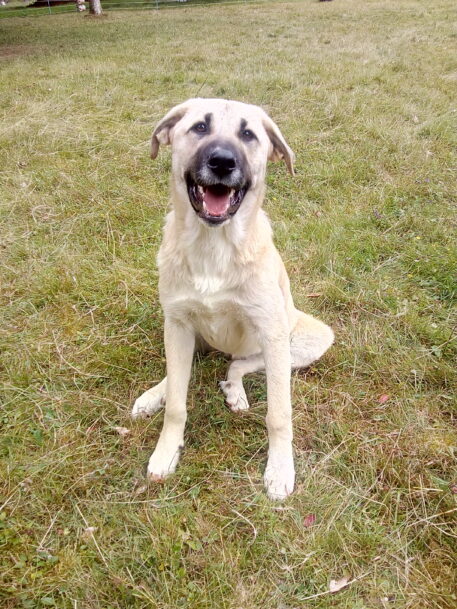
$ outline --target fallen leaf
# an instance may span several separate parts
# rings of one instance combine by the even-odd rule
[[[451,484],[450,487],[450,489],[453,494],[457,494],[457,484]]]
[[[134,495],[137,496],[145,492],[148,488],[148,487],[145,483],[144,485],[138,486],[134,491]]]
[[[386,403],[389,399],[389,395],[385,394],[381,394],[378,399],[378,403],[382,404]]]
[[[87,428],[86,433],[88,435],[92,433],[94,431],[98,424],[98,421],[95,421],[94,423]]]
[[[314,525],[316,520],[316,518],[315,514],[309,514],[304,518],[303,522],[303,526],[306,528],[308,528]]]
[[[332,593],[338,592],[340,590],[344,588],[348,585],[349,581],[349,577],[344,577],[338,580],[330,580],[329,587],[329,591]]]
[[[82,534],[82,536],[84,539],[88,539],[93,537],[94,532],[98,531],[97,530],[97,527],[88,527],[86,528],[85,528]]]
[[[306,297],[311,298],[316,298],[322,296],[322,293],[310,293],[306,295],[308,296]]]
[[[120,436],[124,437],[130,433],[130,429],[123,427],[114,427],[114,429]]]
[[[32,484],[32,479],[30,478],[25,478],[24,480],[19,483],[19,486],[26,491],[30,489],[30,485]]]

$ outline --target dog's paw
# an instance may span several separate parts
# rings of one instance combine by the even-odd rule
[[[226,398],[226,401],[232,411],[236,412],[249,409],[249,405],[245,391],[241,382],[237,383],[228,380],[226,381],[220,381],[219,385],[224,394]]]
[[[175,472],[180,456],[181,447],[179,447],[173,451],[166,450],[164,451],[156,449],[149,459],[147,470],[147,476],[150,481],[154,481],[156,482],[164,480],[166,477]]]
[[[295,479],[295,472],[294,468],[293,457],[269,457],[264,475],[264,483],[268,497],[273,500],[282,501],[293,492]]]
[[[144,418],[153,414],[165,405],[165,396],[163,388],[159,384],[143,393],[135,402],[131,412],[131,417],[135,419],[140,418]]]

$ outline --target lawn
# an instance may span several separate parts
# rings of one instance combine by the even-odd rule
[[[329,3],[301,2],[181,8],[177,10],[111,12],[100,20],[76,14],[1,20],[0,31],[1,158],[0,249],[2,326],[0,330],[2,505],[0,518],[1,608],[147,609],[450,609],[456,606],[457,511],[456,348],[457,7],[454,0],[339,0]],[[249,376],[247,387],[252,409],[237,417],[226,408],[216,382],[224,377],[228,362],[217,353],[196,360],[190,389],[186,448],[176,473],[163,484],[146,486],[145,467],[161,427],[161,412],[145,422],[129,420],[133,399],[163,377],[165,365],[155,259],[166,209],[171,154],[165,148],[153,163],[147,153],[153,124],[173,105],[191,96],[223,96],[260,104],[272,114],[297,156],[297,177],[291,178],[280,163],[270,167],[266,208],[291,279],[297,306],[322,318],[336,330],[336,344],[315,366],[292,376],[297,482],[295,494],[281,505],[269,502],[262,489],[262,472],[266,458],[266,392],[263,374]],[[337,592],[329,592],[331,579],[349,584]]]

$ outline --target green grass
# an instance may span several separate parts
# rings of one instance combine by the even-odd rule
[[[164,8],[185,8],[183,7],[217,4],[223,5],[241,3],[249,3],[254,1],[258,4],[262,2],[268,2],[268,0],[185,0],[185,4],[178,0],[102,0],[102,7],[103,13],[120,10],[161,10]],[[0,6],[0,18],[45,16],[76,12],[76,5],[74,1],[63,5],[54,5],[37,7],[33,5],[34,0],[10,0],[6,6]],[[89,0],[86,0],[86,12],[82,14],[89,17]]]
[[[74,3],[69,4],[40,7],[33,6],[34,0],[11,0],[5,5],[0,7],[0,19],[5,18],[17,17],[46,16],[72,12],[76,12],[76,4]]]
[[[0,367],[3,384],[2,428],[1,603],[6,608],[299,609],[450,609],[456,606],[456,447],[455,370],[457,57],[455,0],[345,1],[318,3],[311,1],[110,14],[101,21],[74,14],[1,23],[1,218],[0,241],[1,292]],[[265,383],[261,374],[247,380],[252,409],[241,417],[227,411],[217,385],[228,367],[222,356],[200,358],[195,365],[190,394],[186,450],[176,474],[162,485],[145,487],[145,466],[161,427],[162,413],[145,423],[128,420],[133,399],[164,375],[161,310],[158,304],[155,259],[166,209],[170,156],[165,150],[153,164],[148,157],[148,142],[154,123],[174,104],[194,95],[231,97],[263,105],[279,124],[297,155],[297,178],[291,179],[281,165],[271,166],[266,207],[274,225],[276,241],[290,273],[297,306],[321,317],[336,329],[337,343],[316,366],[293,377],[297,489],[284,506],[272,505],[262,492],[261,475],[266,456]],[[336,594],[326,594],[330,580],[345,577],[357,580]],[[131,430],[124,438],[115,431],[117,425]],[[310,513],[316,516],[315,525],[305,526]]]

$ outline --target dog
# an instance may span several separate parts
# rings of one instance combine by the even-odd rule
[[[160,301],[164,314],[164,335],[167,375],[161,382],[141,395],[133,405],[133,418],[148,416],[165,405],[163,429],[148,465],[148,479],[159,481],[175,471],[184,442],[187,393],[194,351],[215,349],[232,356],[226,380],[219,383],[228,405],[235,412],[247,409],[249,405],[242,381],[244,374],[265,370],[267,382],[267,425],[269,445],[264,481],[268,497],[282,500],[294,490],[295,475],[292,442],[291,370],[308,366],[323,355],[334,340],[333,332],[326,324],[296,309],[291,295],[288,276],[281,258],[273,243],[270,222],[261,207],[264,199],[267,161],[284,160],[290,174],[294,174],[294,155],[277,126],[260,107],[236,101],[196,98],[176,106],[158,123],[152,135],[151,158],[156,158],[160,145],[172,145],[171,209],[166,219],[163,239],[158,255]]]

